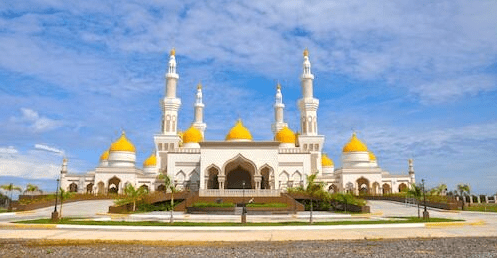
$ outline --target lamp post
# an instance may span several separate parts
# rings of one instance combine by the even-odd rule
[[[424,203],[423,220],[429,220],[429,212],[427,210],[426,201],[425,186],[424,179],[422,179],[423,195]]]
[[[241,223],[244,224],[246,223],[246,216],[245,199],[244,191],[245,189],[245,181],[242,181],[242,208]]]
[[[58,177],[57,181],[57,185],[56,192],[55,196],[56,196],[55,202],[55,206],[54,211],[53,210],[51,217],[53,222],[54,221],[58,221],[59,217],[59,215],[57,211],[58,196],[59,184],[60,179]]]

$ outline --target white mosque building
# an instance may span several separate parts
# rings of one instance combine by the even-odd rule
[[[67,160],[64,160],[61,173],[61,187],[73,192],[98,194],[121,193],[127,184],[146,188],[150,191],[164,190],[163,181],[158,178],[160,173],[167,174],[173,181],[177,188],[198,191],[201,196],[210,196],[237,195],[243,187],[246,195],[261,196],[277,196],[287,188],[305,185],[307,176],[317,172],[317,181],[324,182],[329,192],[344,192],[378,194],[395,193],[415,182],[415,177],[412,160],[408,162],[408,175],[392,175],[380,168],[375,156],[361,140],[354,133],[349,141],[343,148],[341,160],[342,168],[335,168],[333,161],[322,152],[325,137],[318,133],[317,111],[319,106],[319,100],[313,96],[313,76],[307,48],[303,55],[303,71],[301,76],[302,98],[297,102],[300,113],[300,131],[296,133],[290,129],[284,119],[284,107],[281,90],[278,83],[274,106],[275,120],[271,127],[275,138],[267,141],[253,141],[250,131],[246,128],[240,120],[229,130],[224,141],[210,141],[203,139],[207,126],[203,118],[202,86],[198,84],[194,109],[194,120],[189,129],[182,133],[178,131],[178,111],[182,103],[176,93],[179,76],[176,67],[175,50],[170,51],[170,57],[165,78],[165,98],[161,101],[162,113],[161,134],[154,135],[155,151],[143,164],[143,168],[139,168],[136,163],[136,149],[124,132],[101,156],[99,166],[84,175],[67,174]]]

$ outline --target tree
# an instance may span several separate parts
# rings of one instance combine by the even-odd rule
[[[68,191],[66,191],[62,188],[60,188],[60,195],[59,193],[60,201],[60,213],[59,217],[62,218],[62,212],[63,202],[68,199],[72,197],[73,195],[73,193]]]
[[[39,187],[33,184],[28,183],[24,192],[26,193],[27,192],[35,192],[40,190]]]
[[[430,193],[434,195],[446,195],[447,193],[447,185],[442,183],[443,184],[440,184],[436,187],[431,190]]]
[[[177,191],[177,190],[172,182],[171,178],[165,173],[161,173],[158,178],[164,180],[165,189],[164,192],[166,193],[168,189],[171,191],[171,198],[170,217],[170,223],[174,223],[173,215],[174,203],[174,193],[178,192]]]
[[[323,190],[324,184],[323,182],[316,183],[315,181],[317,174],[317,173],[308,176],[307,177],[307,184],[305,188],[305,193],[306,193],[311,197],[310,208],[310,224],[314,223],[313,222],[313,201],[314,197],[318,197],[326,191]]]
[[[417,185],[413,183],[410,188],[411,189],[408,189],[407,193],[415,198],[416,198],[417,205],[418,211],[418,218],[420,218],[420,201],[419,201],[422,195],[422,189],[421,185]]]
[[[20,193],[22,192],[22,188],[18,186],[16,186],[11,183],[7,185],[1,185],[0,188],[10,193],[9,206],[8,210],[11,211],[12,209],[12,195],[14,191],[18,191]]]
[[[136,203],[141,200],[148,194],[148,190],[146,188],[142,187],[136,188],[131,184],[127,184],[124,190],[124,192],[126,196],[122,199],[118,200],[118,203],[121,204],[133,203],[133,212],[136,211]]]
[[[457,186],[457,190],[459,193],[459,194],[463,200],[462,201],[462,210],[464,210],[465,196],[467,193],[469,196],[470,190],[470,186],[467,184],[458,184]]]

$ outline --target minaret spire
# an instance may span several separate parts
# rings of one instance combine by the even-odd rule
[[[201,131],[203,137],[204,137],[204,133],[207,126],[206,125],[203,121],[203,110],[205,105],[203,104],[202,95],[202,86],[200,82],[199,82],[197,86],[196,103],[195,101],[194,108],[194,121],[191,125]]]
[[[415,174],[413,166],[413,159],[409,159],[408,162],[408,173],[410,177],[412,185],[413,184],[415,183]]]
[[[176,95],[177,87],[177,83],[179,79],[179,76],[176,71],[175,49],[173,48],[170,52],[170,57],[169,59],[167,72],[165,75],[166,83],[166,87],[165,97],[162,102],[163,116],[162,134],[167,135],[177,135],[177,131],[178,111],[181,105],[181,101]]]
[[[283,103],[283,100],[281,90],[281,86],[279,82],[278,82],[277,86],[277,90],[276,92],[274,108],[275,116],[275,121],[272,125],[272,130],[273,134],[275,134],[279,131],[285,127],[287,127],[287,123],[284,122],[284,115],[283,111],[285,106]]]
[[[301,113],[301,129],[302,135],[318,135],[317,124],[317,111],[319,104],[319,100],[313,97],[313,82],[314,76],[311,72],[311,64],[309,58],[309,52],[307,48],[303,52],[304,61],[303,62],[303,72],[301,76],[302,98],[298,101],[298,105]]]

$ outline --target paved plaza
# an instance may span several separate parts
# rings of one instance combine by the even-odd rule
[[[103,240],[130,241],[191,241],[195,242],[214,241],[270,241],[327,240],[380,239],[414,238],[449,237],[497,237],[497,213],[465,212],[446,211],[430,209],[430,216],[455,219],[464,219],[465,222],[438,223],[392,224],[360,225],[334,225],[326,226],[316,225],[302,226],[236,227],[156,227],[106,226],[52,225],[35,225],[24,227],[9,222],[17,220],[31,219],[49,216],[52,209],[48,208],[30,212],[1,214],[0,238],[4,239]],[[384,201],[369,201],[372,213],[367,216],[360,216],[319,212],[313,215],[322,220],[384,219],[394,216],[417,216],[417,208],[397,203]],[[111,201],[86,201],[64,205],[63,212],[66,216],[93,217],[101,220],[112,219],[106,212],[107,208]],[[238,216],[228,215],[187,215],[176,213],[174,218],[178,221],[220,221],[224,218],[228,221]],[[267,216],[248,216],[249,221],[272,221],[307,220],[308,213],[299,213],[298,216],[293,215]],[[168,220],[168,212],[154,213],[125,216],[113,219],[128,219],[134,216],[148,216]]]

